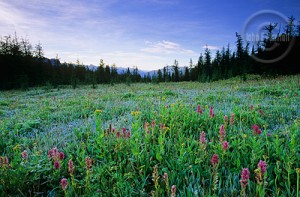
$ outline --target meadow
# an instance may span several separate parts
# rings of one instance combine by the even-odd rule
[[[50,89],[46,87],[34,88],[27,91],[0,91],[0,196],[295,196],[299,197],[300,174],[300,75],[267,79],[259,76],[248,76],[248,81],[242,81],[238,78],[209,83],[187,82],[174,83],[98,85],[95,90],[88,86],[81,86],[75,90],[70,87],[61,87],[57,89]]]

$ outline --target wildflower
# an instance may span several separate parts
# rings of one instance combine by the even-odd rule
[[[200,144],[206,144],[206,135],[204,131],[203,130],[200,136]]]
[[[222,149],[224,150],[228,150],[229,146],[229,143],[226,141],[225,140],[222,144]]]
[[[250,110],[253,110],[253,105],[250,105]]]
[[[157,190],[158,186],[158,182],[159,178],[158,171],[158,167],[156,164],[153,169],[152,178],[152,179],[154,182],[155,187]]]
[[[59,159],[62,160],[66,157],[65,156],[63,152],[60,152],[59,155]]]
[[[163,179],[166,185],[166,188],[170,188],[169,187],[168,174],[165,172],[163,176]]]
[[[228,116],[226,115],[224,115],[224,122],[227,122],[228,120]]]
[[[62,188],[62,190],[66,190],[68,186],[68,182],[66,178],[63,178],[60,183]]]
[[[27,150],[24,150],[21,154],[22,158],[24,159],[28,159],[28,154]]]
[[[116,133],[116,137],[119,138],[120,138],[120,132],[118,130]]]
[[[72,160],[70,159],[68,162],[68,171],[72,176],[74,172],[74,168],[75,168]]]
[[[248,183],[250,176],[250,172],[248,168],[243,168],[241,175],[241,179],[240,182],[242,188],[245,188],[248,184]]]
[[[90,157],[86,157],[85,163],[86,165],[87,170],[90,170],[92,166],[92,159],[91,161]]]
[[[54,169],[56,169],[56,170],[60,168],[60,162],[59,161],[55,161],[54,164]]]
[[[165,172],[163,176],[163,180],[165,181],[168,180],[168,174]]]
[[[263,176],[264,174],[267,170],[267,165],[265,161],[260,160],[258,164],[258,168],[259,168],[262,174]]]
[[[172,185],[171,190],[171,197],[175,197],[176,195],[176,185]]]
[[[214,154],[211,159],[211,162],[214,167],[218,164],[218,155],[216,154]]]
[[[258,134],[258,135],[262,133],[258,126],[259,125],[254,124],[252,127],[254,131],[254,134]]]
[[[202,114],[203,112],[200,105],[198,105],[196,111],[197,113]]]
[[[264,182],[264,178],[266,177],[264,177],[266,170],[267,172],[267,165],[265,161],[260,160],[257,167],[254,172],[256,173],[256,177],[255,177],[257,181],[258,184],[262,184]]]
[[[146,122],[144,124],[144,129],[147,130],[149,129],[149,124],[150,123]]]
[[[8,158],[5,156],[6,157],[1,157],[0,155],[0,169],[2,167],[6,167],[8,170],[10,167],[10,166]]]
[[[160,124],[160,129],[164,129],[165,125],[164,124]]]
[[[96,109],[95,112],[95,114],[99,114],[102,113],[102,110]]]
[[[260,108],[259,113],[262,115],[264,115],[264,113]]]
[[[213,111],[213,109],[211,105],[210,108],[209,114],[212,119],[215,115]]]
[[[125,137],[128,138],[132,137],[131,136],[131,131],[129,131],[127,132]]]
[[[234,114],[232,114],[230,120],[230,124],[233,125],[234,125]]]
[[[224,125],[221,125],[220,128],[219,132],[220,136],[219,137],[221,142],[223,142],[225,138],[226,134],[224,127]]]
[[[122,133],[124,137],[126,134],[126,128],[122,128]]]
[[[155,121],[153,120],[151,124],[152,128],[156,127],[155,126]]]

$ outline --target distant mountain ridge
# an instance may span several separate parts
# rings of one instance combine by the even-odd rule
[[[138,69],[138,74],[142,77],[144,77],[148,75],[149,73],[150,77],[151,77],[157,74],[158,70],[162,70],[160,71],[163,72],[163,69],[166,68],[166,71],[170,73],[171,76],[173,72],[173,66],[169,66],[169,65],[163,68],[155,70],[148,71],[144,70],[142,70]],[[127,72],[128,66],[127,68],[123,67],[116,67],[118,75],[119,74],[123,74]],[[98,68],[98,66],[91,64],[89,65],[84,65],[86,68],[92,71],[96,71]],[[57,60],[55,59],[49,59],[52,65],[55,66],[57,65]],[[184,75],[186,66],[183,67],[179,67],[179,72],[182,72]],[[130,72],[133,73],[134,68],[131,68],[129,67]]]

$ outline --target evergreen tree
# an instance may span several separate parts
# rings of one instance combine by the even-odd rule
[[[173,80],[172,81],[178,82],[179,80],[179,65],[177,60],[175,58],[173,68],[173,73],[172,75],[173,77],[172,76]],[[174,77],[173,75],[174,73]]]
[[[105,81],[105,64],[103,59],[100,59],[99,67],[98,67],[96,72],[97,76],[97,82],[100,83],[104,83]]]
[[[163,80],[163,76],[161,71],[160,68],[157,72],[157,78],[158,82],[162,82]]]
[[[185,67],[184,77],[184,81],[190,81],[190,72],[188,67]]]

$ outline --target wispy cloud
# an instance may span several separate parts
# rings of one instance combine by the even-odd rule
[[[210,45],[205,45],[201,47],[204,49],[206,49],[207,48],[211,50],[219,50],[220,48],[221,47]]]
[[[163,40],[164,41],[153,42],[147,41],[144,43],[148,46],[146,48],[142,48],[141,51],[149,53],[166,54],[184,54],[195,55],[195,52],[192,50],[182,48],[180,44],[174,42]]]

